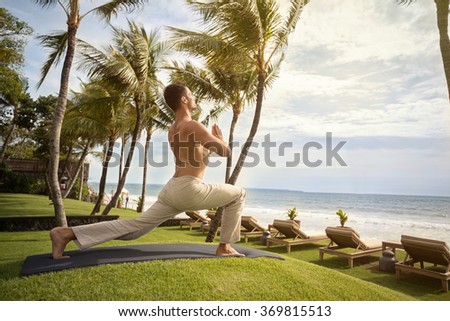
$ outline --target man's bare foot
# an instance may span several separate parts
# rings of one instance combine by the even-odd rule
[[[240,253],[238,252],[233,248],[232,248],[230,244],[228,244],[220,243],[216,251],[216,256],[225,257],[245,257],[245,254]]]
[[[75,236],[71,228],[65,227],[57,227],[52,229],[50,233],[50,237],[52,242],[52,251],[53,259],[65,259],[70,257],[68,256],[64,256],[63,253],[66,246],[71,240],[75,239]]]

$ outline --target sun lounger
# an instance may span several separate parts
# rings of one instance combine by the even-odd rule
[[[217,211],[208,210],[206,214],[209,219],[212,220],[214,219],[216,212]]]
[[[300,225],[296,222],[292,220],[274,220],[272,226],[278,231],[273,237],[267,238],[267,247],[273,244],[284,245],[287,247],[287,252],[290,253],[292,246],[297,245],[308,243],[311,243],[328,239],[326,235],[307,235],[300,229]]]
[[[269,230],[268,229],[259,224],[257,220],[252,216],[241,216],[241,225],[242,227],[241,234],[244,238],[245,242],[248,242],[248,238],[261,236],[263,235],[264,231]]]
[[[448,282],[450,279],[450,252],[449,247],[445,242],[441,241],[404,235],[401,235],[401,242],[407,255],[403,262],[396,263],[395,267],[397,279],[400,279],[401,272],[408,272],[439,279],[442,283],[443,292],[448,292]],[[415,267],[414,264],[420,262],[420,267]],[[425,266],[424,263],[432,263],[432,266]]]
[[[197,211],[186,211],[185,214],[191,218],[188,220],[186,220],[180,221],[180,229],[182,229],[184,225],[185,226],[189,226],[189,230],[193,230],[191,229],[196,226],[200,226],[202,223],[206,221],[206,222],[210,220],[199,212]]]
[[[321,247],[319,250],[320,260],[322,261],[325,253],[338,256],[343,257],[348,259],[349,267],[353,269],[353,260],[357,258],[368,256],[376,252],[381,251],[382,247],[381,242],[366,243],[361,240],[359,235],[356,231],[349,227],[326,227],[326,234],[331,241],[327,247]],[[349,248],[354,250],[347,251]]]

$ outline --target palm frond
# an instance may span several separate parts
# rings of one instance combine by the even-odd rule
[[[277,52],[279,48],[282,48],[287,45],[288,37],[290,33],[294,30],[297,23],[300,18],[301,13],[306,5],[308,4],[309,0],[291,0],[288,16],[283,26],[277,34],[273,52]]]
[[[190,62],[183,63],[179,63],[174,61],[170,66],[164,68],[171,71],[170,78],[171,82],[174,83],[178,82],[188,84],[189,88],[195,95],[198,99],[202,100],[206,98],[212,100],[222,100],[225,98],[222,91],[215,87],[211,78],[211,74],[206,70],[195,66]]]
[[[216,16],[213,24],[209,31],[226,38],[228,43],[236,47],[252,52],[256,52],[263,38],[264,33],[258,11],[255,1],[247,0],[243,0],[221,5],[219,13]]]
[[[217,1],[210,1],[204,2],[189,0],[185,1],[188,3],[193,10],[193,11],[202,16],[203,22],[207,23],[213,20],[217,15],[219,11],[221,5],[231,3],[229,2],[233,2],[229,0]]]
[[[37,90],[41,86],[45,79],[48,74],[49,70],[54,66],[58,65],[61,60],[64,56],[67,48],[68,38],[68,31],[61,31],[48,35],[42,35],[37,37],[37,38],[43,46],[49,50],[49,53],[47,59],[42,68],[40,78],[37,84]]]
[[[166,103],[164,99],[163,94],[162,92],[159,92],[156,101],[157,105],[159,108],[157,116],[153,119],[156,128],[166,131],[172,125],[175,120],[175,116],[174,113]]]
[[[220,115],[220,114],[224,112],[227,108],[226,106],[216,106],[212,109],[211,109],[207,116],[206,116],[204,120],[201,121],[202,124],[208,127],[210,122],[217,122]]]
[[[408,6],[412,3],[416,1],[414,0],[396,0],[396,2],[402,5],[403,5],[403,4]]]
[[[267,0],[263,1],[256,1],[255,10],[257,10],[255,14],[257,15],[260,26],[262,39],[268,40],[274,35],[281,26],[282,18],[279,13],[279,8],[277,3],[273,0]]]
[[[268,66],[267,71],[265,82],[265,84],[266,90],[271,87],[279,75],[280,69],[281,64],[284,59],[284,54],[282,54],[275,60],[270,62]]]
[[[80,41],[79,45],[79,49],[78,53],[81,58],[77,65],[78,69],[87,73],[88,77],[95,78],[95,75],[101,74],[101,68],[107,63],[108,59],[108,54],[103,51],[98,49],[86,42]],[[108,48],[111,50],[112,52],[112,48]]]
[[[137,9],[140,9],[142,5],[148,2],[148,0],[114,0],[93,9],[92,11],[106,21],[109,22],[111,18],[117,16],[119,11],[124,10],[131,12]]]
[[[198,32],[186,30],[181,29],[173,27],[166,27],[171,33],[170,39],[173,43],[175,48],[181,51],[184,51],[191,54],[195,56],[207,56],[213,53],[221,51],[226,49],[227,43],[221,38],[215,35],[204,32]]]
[[[34,0],[35,3],[39,5],[40,5],[45,8],[46,7],[51,7],[57,5],[59,1],[57,0]]]

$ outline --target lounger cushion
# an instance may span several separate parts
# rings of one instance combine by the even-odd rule
[[[442,265],[446,266],[450,264],[450,251],[448,246],[445,242],[441,241],[423,238],[416,237],[407,235],[401,235],[401,242],[405,250],[410,256],[414,261],[418,262],[423,261]]]
[[[257,231],[262,232],[264,232],[266,229],[258,223],[258,222],[254,217],[250,216],[241,216],[241,225],[249,232]]]
[[[300,228],[300,225],[293,220],[281,220],[275,219],[272,226],[284,235],[289,238],[296,238],[307,239],[310,237],[304,233]]]
[[[371,244],[363,242],[360,238],[360,235],[356,231],[349,227],[327,227],[325,231],[330,240],[334,243],[342,247],[358,248],[362,250],[367,250],[375,247],[379,247],[381,244]]]

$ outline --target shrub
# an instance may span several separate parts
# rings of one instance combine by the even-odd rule
[[[0,166],[0,192],[22,193],[31,194],[32,186],[35,182],[37,180],[25,174],[21,173],[17,173],[10,170],[6,164],[2,163]]]

